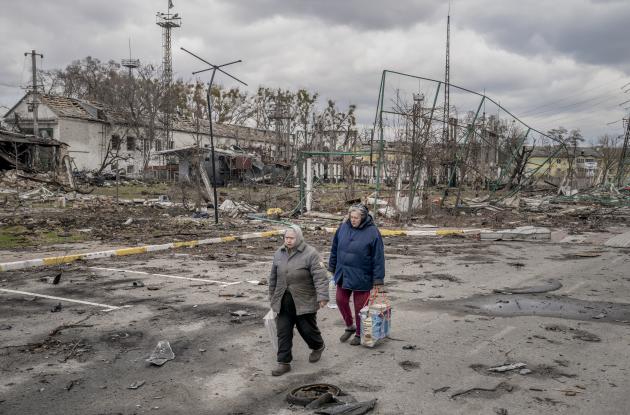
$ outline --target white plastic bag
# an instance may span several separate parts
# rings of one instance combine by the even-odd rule
[[[334,276],[331,276],[330,280],[329,281],[329,297],[328,308],[335,309],[337,308],[336,299],[336,289],[337,289],[336,285],[334,281]]]
[[[263,320],[271,341],[275,353],[277,351],[278,347],[277,329],[276,324],[277,313],[270,309],[268,313],[264,316]]]

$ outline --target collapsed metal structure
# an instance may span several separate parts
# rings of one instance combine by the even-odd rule
[[[364,168],[367,157],[373,176],[363,182],[371,184],[374,191],[373,204],[376,212],[378,199],[384,192],[384,183],[394,192],[398,209],[410,211],[419,205],[413,199],[429,197],[422,191],[432,186],[442,187],[441,204],[450,195],[456,194],[455,207],[460,205],[463,186],[490,190],[495,200],[512,195],[537,181],[539,170],[548,168],[550,160],[566,147],[565,143],[528,125],[492,98],[477,92],[441,81],[384,69],[381,78],[376,111],[369,147],[354,149],[356,151],[300,152],[297,167],[301,185],[299,209],[310,209],[312,180],[303,181],[313,175],[312,159],[340,157],[354,165],[347,169],[353,181]],[[553,149],[544,162],[534,169],[525,169],[528,145],[551,145]],[[447,112],[438,99],[447,87],[450,107]],[[399,206],[402,194],[408,194],[404,199],[405,207]]]

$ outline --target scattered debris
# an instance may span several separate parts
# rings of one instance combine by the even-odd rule
[[[460,396],[464,396],[475,393],[492,392],[500,392],[504,391],[509,392],[513,391],[514,387],[506,382],[501,382],[495,386],[491,388],[481,387],[475,387],[464,390],[458,391],[451,395],[451,399],[454,399]]]
[[[486,369],[491,372],[494,372],[499,373],[513,370],[522,368],[526,366],[526,363],[522,363],[518,362],[520,363],[506,364],[499,366]]]
[[[128,218],[124,223],[125,226],[131,225],[133,222],[133,218]]]
[[[518,227],[514,229],[501,230],[497,231],[482,231],[480,234],[480,239],[485,240],[547,240],[551,239],[551,231],[546,228],[530,226],[525,226],[521,227]]]
[[[55,305],[50,311],[54,313],[56,312],[60,312],[62,309],[62,305],[63,304],[59,303]]]
[[[373,399],[368,401],[353,403],[347,403],[342,405],[334,406],[328,408],[315,411],[316,414],[327,415],[362,415],[367,413],[371,411],[376,405],[378,399]]]
[[[241,215],[249,213],[254,213],[258,211],[258,207],[248,204],[244,202],[235,202],[227,198],[219,207],[219,211],[225,212],[229,217],[235,218]]]
[[[143,287],[145,286],[143,282],[141,281],[133,281],[131,284],[132,287],[136,288]]]
[[[12,329],[12,325],[8,324],[0,324],[0,330],[8,330]]]
[[[162,366],[166,362],[175,358],[175,356],[168,341],[159,341],[151,355],[146,361],[158,366]]]
[[[293,389],[288,394],[286,400],[291,404],[306,406],[323,395],[329,393],[332,397],[336,397],[341,393],[341,389],[334,385],[322,383],[314,384],[303,385]]]
[[[321,408],[324,405],[329,403],[334,402],[334,397],[331,392],[326,392],[316,399],[311,402],[307,405],[306,404],[305,408],[310,410],[317,409]]]
[[[62,272],[59,272],[54,278],[52,282],[53,285],[57,285],[60,281],[62,274]]]
[[[143,380],[141,381],[137,381],[126,387],[128,388],[126,389],[130,389],[134,390],[138,389],[144,385],[145,383],[145,381]]]
[[[417,350],[417,346],[415,345],[406,345],[401,348],[404,350]]]
[[[230,312],[231,315],[236,317],[240,317],[250,316],[254,315],[245,310],[238,310],[236,311]]]
[[[408,371],[419,368],[420,366],[421,365],[417,362],[407,360],[399,362],[399,366],[400,366],[406,371]]]
[[[532,370],[525,368],[523,370],[522,368],[519,372],[520,375],[526,375],[532,373]]]

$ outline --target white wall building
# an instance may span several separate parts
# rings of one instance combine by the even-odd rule
[[[103,164],[115,156],[117,161],[103,170],[110,171],[114,168],[123,169],[129,175],[137,175],[143,172],[145,164],[153,169],[165,165],[170,161],[163,156],[155,156],[154,153],[169,148],[179,148],[194,145],[198,142],[201,148],[210,144],[209,125],[207,120],[201,120],[197,125],[191,120],[176,116],[173,121],[171,143],[165,143],[164,132],[159,125],[156,134],[158,138],[150,141],[135,132],[147,130],[143,128],[131,128],[120,113],[96,103],[71,98],[48,95],[39,95],[38,116],[38,126],[41,136],[61,141],[69,145],[69,155],[73,158],[78,170],[99,170]],[[227,148],[232,145],[236,145],[247,151],[257,153],[264,159],[272,160],[282,151],[276,132],[246,127],[221,124],[214,124],[214,135],[215,145],[219,148]],[[30,94],[27,94],[3,116],[6,124],[25,133],[33,133],[33,113]]]

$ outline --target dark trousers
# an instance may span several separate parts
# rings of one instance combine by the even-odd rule
[[[296,326],[299,333],[310,349],[315,350],[321,349],[324,345],[321,333],[317,326],[316,313],[312,313],[300,315],[296,315],[296,308],[291,293],[287,290],[284,294],[282,299],[280,312],[277,317],[277,324],[278,346],[277,361],[280,363],[290,363],[292,360],[292,351],[294,328]]]

